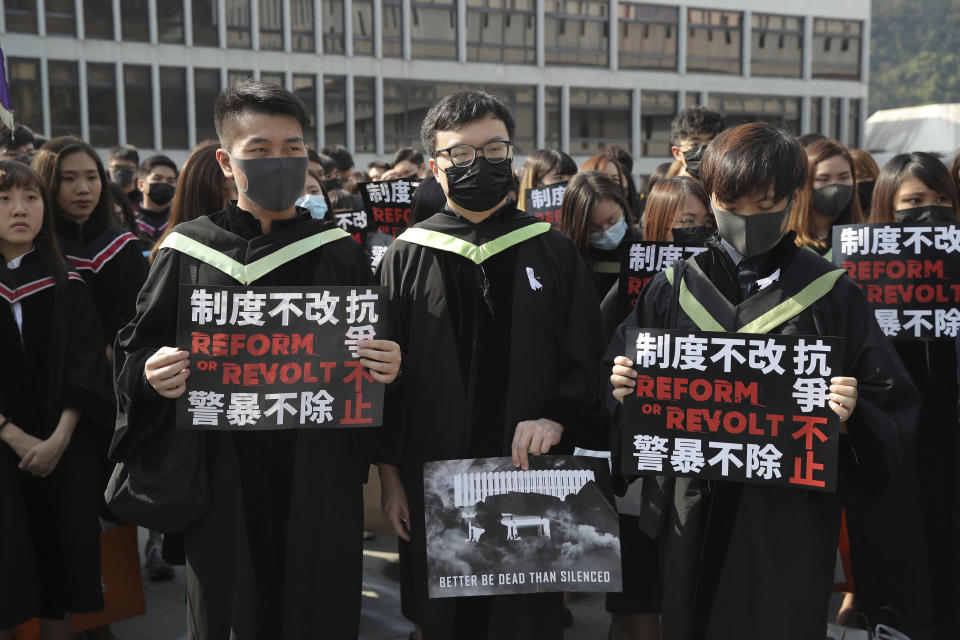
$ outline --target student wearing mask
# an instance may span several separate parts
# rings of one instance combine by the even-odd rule
[[[29,128],[19,123],[12,131],[6,130],[0,137],[0,145],[2,145],[2,149],[0,149],[0,159],[18,161],[29,166],[36,151],[34,134]]]
[[[879,168],[871,154],[866,151],[858,149],[850,149],[849,151],[854,163],[855,174],[857,185],[857,193],[861,209],[865,218],[869,216],[871,205],[874,186],[879,173]]]
[[[571,157],[562,151],[551,149],[538,149],[528,156],[525,162],[518,189],[517,208],[522,211],[527,211],[526,194],[528,189],[547,186],[567,181],[577,172],[577,166]]]
[[[958,471],[957,408],[958,404],[957,363],[955,351],[949,348],[938,348],[938,343],[900,340],[893,343],[922,395],[923,407],[916,438],[916,461],[928,552],[934,616],[940,639],[949,637],[958,625],[956,607],[960,577],[957,570],[960,553],[953,532],[960,516],[957,512]],[[882,223],[902,222],[921,223],[954,222],[958,220],[958,195],[954,181],[947,168],[939,159],[928,153],[897,154],[885,164],[877,178],[869,222]]]
[[[336,166],[335,176],[328,171],[327,180],[339,178],[344,185],[352,177],[354,164],[353,157],[347,148],[341,145],[336,144],[326,146],[320,150],[320,154],[328,156],[335,162]]]
[[[0,590],[0,640],[11,640],[11,628],[38,616],[43,640],[66,640],[71,637],[71,613],[102,611],[104,605],[100,568],[100,514],[106,471],[106,450],[114,421],[114,399],[99,319],[82,277],[65,263],[53,231],[54,220],[41,177],[20,162],[0,162],[0,434]]]
[[[569,238],[533,217],[519,212],[507,196],[512,183],[514,117],[502,102],[485,92],[460,90],[447,95],[429,110],[420,133],[433,173],[448,197],[444,209],[398,236],[380,265],[380,282],[389,289],[391,326],[406,355],[402,385],[388,392],[384,427],[379,436],[383,509],[400,539],[402,611],[419,625],[425,638],[450,638],[465,634],[479,638],[520,639],[561,638],[560,593],[435,599],[427,597],[423,491],[423,465],[425,461],[512,455],[515,466],[528,469],[530,454],[569,453],[575,441],[594,448],[607,437],[596,421],[597,367],[602,349],[598,305],[590,275]]]
[[[560,230],[572,240],[581,256],[592,271],[598,297],[602,298],[618,280],[620,271],[620,262],[626,246],[640,238],[639,232],[627,221],[626,214],[628,207],[621,188],[605,174],[594,171],[579,172],[571,179],[564,194],[560,217]]]
[[[645,216],[643,237],[649,241],[667,241],[689,243],[702,243],[714,232],[716,227],[707,196],[699,182],[688,177],[676,177],[656,181],[647,199],[647,208]]]
[[[352,236],[362,247],[373,270],[377,268],[388,247],[393,241],[393,237],[389,234],[380,231],[372,220],[368,220],[368,227]],[[330,209],[325,218],[336,223],[336,215],[361,210],[357,207],[356,198],[349,192],[343,189],[331,191],[327,196]]]
[[[295,202],[296,206],[301,207],[308,210],[313,218],[319,220],[323,220],[327,218],[327,213],[329,209],[327,198],[322,191],[320,178],[313,171],[308,171],[306,177],[303,191],[301,197]]]
[[[704,312],[726,331],[734,331],[763,316],[769,321],[756,327],[759,333],[839,336],[845,338],[842,367],[831,381],[828,406],[839,416],[840,424],[839,494],[690,478],[646,477],[643,487],[649,517],[641,517],[647,534],[658,538],[664,572],[661,578],[663,639],[668,640],[707,638],[821,640],[828,608],[842,504],[862,492],[876,490],[899,464],[900,445],[914,429],[919,409],[917,392],[889,341],[884,337],[863,294],[852,280],[811,252],[800,250],[787,226],[789,211],[806,179],[808,160],[793,136],[766,123],[752,123],[724,131],[709,146],[703,158],[702,182],[717,221],[718,235],[707,240],[708,250],[657,275],[645,288],[633,312],[617,330],[604,358],[611,367],[612,406],[634,391],[636,372],[626,355],[625,332],[630,326],[704,331]],[[701,306],[696,307],[674,291],[682,282]],[[805,289],[803,305],[789,301]]]
[[[166,156],[155,155],[148,158],[140,165],[137,186],[142,195],[142,200],[138,213],[138,224],[142,233],[149,240],[146,250],[150,250],[152,246],[168,227],[171,202],[175,193],[178,175],[176,164]]]
[[[707,146],[725,127],[724,119],[719,113],[706,107],[695,105],[685,109],[675,116],[671,124],[671,152],[676,162],[680,163],[680,172],[675,175],[688,176],[699,181],[702,156]]]
[[[108,155],[108,168],[111,181],[122,187],[132,207],[136,210],[141,205],[141,193],[137,186],[138,171],[140,162],[138,150],[132,145],[126,144],[111,148]]]
[[[47,185],[48,201],[54,214],[55,227],[61,249],[85,279],[103,327],[103,340],[110,355],[118,331],[133,317],[137,294],[146,277],[147,265],[136,236],[123,229],[115,218],[111,192],[106,187],[107,179],[105,170],[96,151],[82,140],[72,137],[59,137],[47,142],[34,158],[33,168],[43,177]]]
[[[210,495],[207,513],[183,532],[187,564],[187,619],[190,638],[217,640],[228,638],[351,638],[358,637],[361,577],[362,483],[369,464],[362,436],[347,429],[293,429],[274,431],[198,433],[209,456]],[[249,80],[236,83],[219,95],[213,111],[221,145],[216,155],[224,175],[237,183],[239,198],[222,211],[179,224],[159,248],[138,304],[136,316],[119,337],[118,367],[119,417],[111,455],[121,461],[155,430],[173,429],[174,399],[183,394],[190,369],[189,353],[175,348],[181,265],[195,268],[196,283],[262,286],[366,285],[372,277],[362,252],[346,233],[293,205],[301,193],[309,161],[302,133],[311,120],[305,104],[293,93],[277,85]],[[390,383],[396,377],[400,362],[399,345],[385,340],[360,341],[361,361],[377,382]],[[273,268],[254,280],[242,283],[219,269],[224,252],[247,265],[269,257]],[[284,251],[296,243],[297,251]]]
[[[628,200],[628,177],[623,168],[617,161],[602,153],[590,158],[580,166],[579,171],[583,172],[590,171],[595,171],[605,174],[609,177],[617,184],[620,189],[627,206],[625,210],[628,222],[632,224],[635,223],[631,206],[631,204]]]
[[[799,192],[795,206],[791,209],[790,228],[796,231],[796,245],[815,251],[828,261],[832,260],[833,225],[859,224],[865,221],[857,194],[857,184],[856,173],[852,157],[846,148],[835,141],[825,139],[812,143],[804,149],[809,163],[806,184]]]

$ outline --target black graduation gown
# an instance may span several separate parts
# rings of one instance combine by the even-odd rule
[[[111,347],[119,330],[133,318],[137,295],[146,278],[147,264],[135,235],[117,228],[104,227],[90,220],[81,226],[63,217],[56,220],[58,237],[62,250],[77,271],[84,277],[102,324],[104,342]]]
[[[913,433],[919,411],[917,391],[888,340],[884,337],[857,285],[844,274],[830,292],[770,333],[845,337],[843,374],[859,380],[858,406],[848,423],[849,436],[841,436],[837,494],[758,485],[659,477],[643,484],[649,512],[640,516],[648,531],[659,536],[662,562],[662,623],[664,640],[692,640],[702,638],[822,640],[835,563],[842,502],[862,502],[878,492],[901,464],[903,448]],[[811,252],[794,247],[792,232],[770,254],[775,261],[767,271],[782,270],[778,280],[741,303],[735,267],[716,237],[707,241],[709,249],[687,264],[686,281],[692,293],[728,331],[737,329],[796,293],[833,266]],[[615,356],[627,353],[624,338],[627,327],[699,329],[675,301],[676,290],[661,273],[646,286],[633,312],[617,330],[604,359],[609,368]]]
[[[597,368],[602,352],[598,305],[591,276],[568,237],[550,229],[477,263],[459,254],[417,244],[399,237],[389,248],[380,266],[380,282],[389,287],[391,327],[404,352],[403,378],[398,388],[388,391],[384,429],[378,436],[382,460],[400,467],[412,523],[412,542],[400,542],[403,614],[420,625],[427,640],[454,638],[559,638],[561,597],[557,594],[431,599],[427,598],[422,466],[427,461],[509,455],[516,424],[527,419],[550,418],[565,426],[562,442],[551,453],[570,453],[575,441],[592,448],[603,448],[606,439],[597,412]],[[439,213],[414,227],[450,235],[478,246],[539,221],[509,204],[478,225],[448,212]]]
[[[615,249],[598,249],[592,246],[588,246],[588,251],[587,263],[592,273],[596,287],[596,292],[599,299],[603,300],[613,286],[617,284],[619,278],[622,261],[631,244],[642,240],[642,232],[635,226],[629,225],[623,239]]]
[[[60,617],[67,612],[93,612],[103,608],[100,570],[99,513],[104,487],[107,446],[114,419],[113,392],[99,322],[89,294],[79,274],[72,272],[67,283],[57,288],[37,251],[25,255],[19,268],[8,271],[13,282],[0,283],[0,412],[24,431],[42,440],[53,434],[64,408],[80,410],[82,416],[58,465],[46,479],[37,478],[18,469],[19,459],[10,447],[0,444],[0,595],[0,629],[10,628],[34,617]],[[22,337],[12,313],[12,302],[20,302],[22,314]]]
[[[136,220],[137,226],[142,237],[141,244],[144,251],[151,251],[154,245],[164,233],[168,227],[170,208],[168,207],[160,211],[156,211],[140,207],[136,213]]]
[[[183,532],[187,564],[187,608],[189,637],[207,640],[261,638],[296,639],[317,637],[354,638],[358,633],[362,576],[362,485],[370,462],[363,434],[349,430],[292,429],[280,431],[204,432],[211,486],[209,512]],[[144,362],[160,347],[175,345],[181,262],[196,263],[196,283],[237,286],[238,282],[213,267],[167,247],[159,250],[137,303],[137,315],[118,337],[117,384],[120,411],[111,456],[120,460],[150,431],[174,428],[174,401],[160,397],[143,377]],[[270,233],[263,235],[256,218],[232,205],[228,210],[178,225],[175,230],[247,265],[292,243],[335,227],[331,223],[314,220],[302,209],[294,219],[274,222]],[[361,249],[349,236],[329,242],[279,266],[250,286],[328,286],[372,283],[372,274]]]

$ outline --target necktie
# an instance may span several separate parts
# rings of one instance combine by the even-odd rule
[[[757,272],[752,261],[748,258],[744,258],[738,266],[738,280],[742,295],[742,299],[745,300],[752,295],[758,276]]]

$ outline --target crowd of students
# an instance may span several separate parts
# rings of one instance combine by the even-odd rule
[[[102,609],[99,544],[104,488],[112,468],[173,427],[173,406],[191,372],[189,353],[175,346],[180,284],[241,285],[222,265],[225,258],[245,266],[268,257],[272,268],[244,286],[385,285],[388,335],[359,343],[361,362],[386,389],[383,427],[370,431],[308,429],[193,433],[204,458],[211,500],[199,520],[176,535],[150,534],[145,554],[148,573],[157,580],[174,575],[170,562],[187,564],[187,624],[190,638],[355,638],[360,620],[362,489],[371,463],[379,465],[383,512],[399,537],[402,611],[421,638],[560,638],[567,618],[561,593],[432,599],[427,596],[422,465],[434,460],[511,456],[517,468],[529,469],[529,455],[612,448],[621,404],[637,377],[624,335],[632,327],[701,330],[697,315],[676,304],[676,290],[685,287],[727,331],[735,331],[831,272],[832,226],[865,222],[956,222],[960,169],[924,152],[897,155],[880,169],[868,154],[814,134],[799,138],[762,122],[727,128],[721,115],[698,105],[677,114],[672,127],[672,161],[658,168],[641,192],[634,183],[632,157],[614,145],[579,166],[564,152],[545,148],[529,154],[522,170],[514,166],[514,117],[501,101],[482,91],[457,90],[434,105],[422,123],[423,154],[409,147],[358,172],[347,148],[308,149],[302,136],[312,117],[299,97],[279,86],[248,80],[222,91],[213,110],[218,140],[199,143],[181,168],[163,154],[142,159],[129,144],[111,149],[106,166],[90,144],[71,136],[42,141],[23,126],[0,134],[0,354],[0,640],[22,622],[39,616],[44,638],[70,638],[70,614]],[[855,282],[843,274],[767,333],[844,337],[843,372],[831,380],[829,405],[841,422],[838,493],[685,478],[645,477],[638,515],[620,515],[623,591],[606,596],[612,623],[596,635],[613,639],[823,639],[843,513],[848,531],[857,593],[845,597],[837,621],[854,625],[887,622],[915,639],[955,637],[960,581],[956,350],[925,342],[888,340]],[[393,238],[372,227],[352,236],[337,228],[335,214],[360,209],[360,184],[402,178],[418,179],[410,222],[422,231]],[[631,243],[641,240],[702,243],[707,250],[652,279],[628,316],[618,306],[619,264]],[[558,230],[527,214],[527,190],[566,182]]]

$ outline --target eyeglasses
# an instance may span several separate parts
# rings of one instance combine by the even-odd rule
[[[477,157],[477,150],[482,151],[483,155],[487,162],[498,164],[508,159],[513,143],[509,141],[493,141],[478,147],[466,144],[462,144],[435,151],[434,158],[443,153],[448,154],[453,165],[459,167],[471,166]]]

